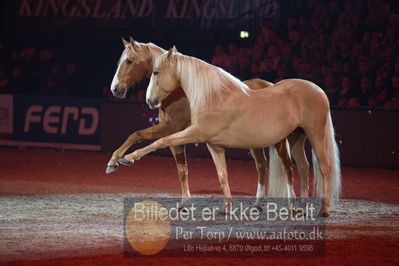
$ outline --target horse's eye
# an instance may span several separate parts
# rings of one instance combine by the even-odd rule
[[[127,58],[126,63],[130,65],[131,63],[132,65],[132,61],[128,59]]]
[[[160,73],[158,71],[154,71],[153,73],[154,75],[158,75]]]

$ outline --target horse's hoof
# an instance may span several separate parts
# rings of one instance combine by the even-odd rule
[[[219,211],[215,212],[219,215],[228,215],[229,213],[229,208],[223,207],[217,210]]]
[[[264,211],[263,210],[261,206],[260,205],[256,205],[256,204],[251,208],[254,208],[258,210],[260,212]]]
[[[115,171],[118,167],[118,165],[116,164],[114,165],[107,165],[106,172],[106,174],[109,174]]]
[[[302,217],[306,217],[306,212],[301,209],[291,208],[290,210],[291,214],[298,218]]]
[[[323,211],[320,212],[320,217],[326,218],[330,216],[331,215],[327,212]]]
[[[187,212],[188,211],[188,207],[189,207],[191,203],[191,199],[187,198],[183,198],[180,202],[179,205],[178,210],[183,212]]]
[[[262,204],[262,200],[258,199],[257,199],[253,205],[252,208],[254,208],[258,210],[260,212],[263,210],[261,206]]]
[[[122,158],[118,160],[118,164],[119,163],[126,166],[130,166],[134,163],[130,161],[125,158]]]

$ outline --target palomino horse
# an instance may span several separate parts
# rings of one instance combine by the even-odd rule
[[[162,102],[162,106],[159,111],[160,123],[152,127],[135,132],[114,152],[111,159],[108,163],[106,172],[110,173],[116,170],[118,166],[117,162],[121,159],[128,148],[135,143],[142,140],[149,140],[158,139],[179,131],[187,127],[190,123],[190,110],[188,101],[182,89],[180,88],[169,95]],[[161,48],[151,43],[146,44],[136,42],[131,39],[130,42],[123,40],[125,48],[118,65],[111,87],[111,91],[115,96],[123,98],[126,94],[127,88],[131,87],[137,82],[152,75],[155,59],[166,51]],[[284,141],[276,145],[277,150],[273,147],[270,148],[269,186],[269,195],[276,197],[287,197],[293,195],[293,189],[286,185],[292,183],[292,179],[291,162]],[[288,137],[291,146],[291,153],[297,165],[301,179],[301,197],[308,197],[308,169],[309,165],[306,158],[303,147],[305,138],[298,129]],[[188,173],[184,145],[178,145],[171,148],[177,166],[182,192],[182,197],[186,198],[190,197],[188,182],[187,177]],[[255,160],[258,173],[258,183],[257,200],[261,199],[264,195],[264,185],[266,170],[266,159],[262,149],[252,149],[251,154]],[[258,89],[270,86],[272,84],[262,80],[255,79],[244,82],[252,89]],[[217,166],[218,175],[227,175],[224,159],[220,159],[211,153]],[[127,163],[122,160],[121,163]]]
[[[190,143],[207,143],[212,153],[216,154],[218,158],[224,157],[224,149],[229,147],[258,149],[278,143],[296,129],[301,127],[309,140],[315,155],[314,167],[315,173],[316,193],[323,197],[322,216],[328,216],[330,204],[339,199],[341,184],[341,179],[338,150],[335,140],[328,99],[320,87],[309,81],[298,79],[292,79],[284,80],[266,89],[251,90],[243,83],[225,71],[198,59],[177,53],[171,49],[157,58],[147,91],[147,102],[151,108],[160,107],[164,99],[178,88],[182,87],[190,104],[191,118],[191,125],[182,131],[160,139],[145,147],[125,156],[125,159],[132,163],[153,151],[162,148]],[[227,183],[226,176],[220,176],[222,186]],[[231,195],[224,189],[224,195],[227,200]]]

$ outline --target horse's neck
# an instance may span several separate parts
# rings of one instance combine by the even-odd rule
[[[211,75],[208,79],[214,80],[221,79],[219,83],[213,84],[216,90],[211,92],[204,90],[204,91],[200,93],[205,93],[207,94],[202,103],[196,106],[191,103],[196,102],[196,91],[192,90],[207,89],[195,86],[197,84],[191,84],[186,80],[184,80],[188,78],[183,76],[181,72],[176,74],[179,76],[177,78],[181,87],[182,87],[190,103],[191,113],[195,116],[196,114],[201,115],[202,112],[206,111],[212,112],[221,108],[226,105],[229,105],[232,100],[243,95],[244,93],[237,85],[233,80],[229,80],[229,77],[223,77],[223,73],[219,73],[219,69],[215,68],[214,69],[212,65],[208,66],[201,66],[208,69],[212,74],[216,74],[216,76]],[[205,64],[204,62],[200,62],[200,64]],[[219,91],[219,87],[223,87]],[[218,76],[222,74],[222,77]]]

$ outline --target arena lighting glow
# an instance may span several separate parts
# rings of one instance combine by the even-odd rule
[[[247,31],[240,31],[240,38],[244,39],[245,38],[249,38],[249,32]]]
[[[153,123],[158,122],[159,122],[159,118],[157,117],[153,118],[155,117],[151,117],[147,120],[151,123],[155,122]]]

